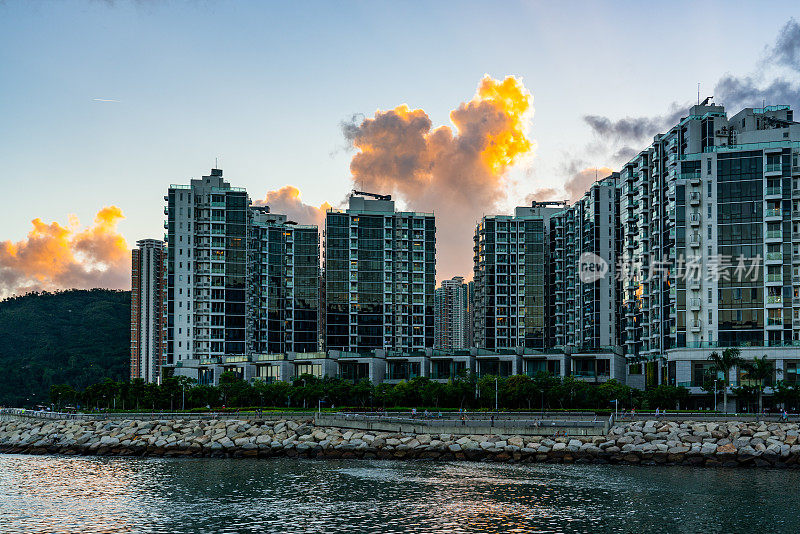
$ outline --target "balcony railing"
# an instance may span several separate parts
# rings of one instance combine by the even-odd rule
[[[765,167],[765,172],[780,172],[781,170],[781,163],[777,163],[775,164],[767,164]]]
[[[780,230],[768,230],[766,233],[766,238],[771,239],[778,239],[782,238],[782,231]]]

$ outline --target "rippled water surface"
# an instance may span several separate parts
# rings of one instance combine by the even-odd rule
[[[751,531],[800,532],[799,472],[791,471],[704,469],[661,467],[562,465],[510,465],[457,462],[444,463],[343,460],[146,459],[0,455],[0,533],[33,532],[142,533],[251,532],[742,532]]]

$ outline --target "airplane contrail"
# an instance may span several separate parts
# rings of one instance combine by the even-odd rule
[[[94,98],[93,101],[100,102],[106,102],[117,103],[121,101],[114,99],[108,99]]]

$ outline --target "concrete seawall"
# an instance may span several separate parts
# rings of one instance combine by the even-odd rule
[[[606,435],[584,436],[553,436],[493,433],[460,435],[447,432],[391,432],[372,429],[351,429],[315,424],[313,420],[260,419],[48,420],[7,415],[0,423],[0,453],[192,457],[274,457],[416,459],[569,463],[573,462],[718,466],[794,467],[800,465],[800,447],[797,423],[727,422],[723,423],[655,421],[639,421],[613,426]]]

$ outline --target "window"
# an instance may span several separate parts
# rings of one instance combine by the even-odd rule
[[[707,174],[711,175],[711,165],[712,163],[710,158],[706,160],[707,166]]]
[[[712,208],[711,204],[708,204],[707,209],[708,213],[707,216],[710,220],[712,216]]]
[[[712,197],[712,186],[711,182],[708,182],[707,185],[707,197],[710,198]]]

